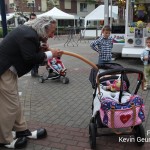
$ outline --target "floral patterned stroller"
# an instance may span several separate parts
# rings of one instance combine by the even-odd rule
[[[92,149],[96,148],[96,137],[103,136],[101,135],[120,134],[125,134],[134,135],[135,142],[140,146],[144,145],[144,141],[138,139],[146,138],[145,137],[145,132],[142,123],[145,119],[143,99],[138,95],[137,94],[143,79],[143,72],[140,71],[135,69],[128,68],[124,68],[120,65],[115,63],[108,63],[110,64],[106,64],[105,69],[101,69],[102,71],[97,73],[92,70],[94,69],[91,70],[90,79],[93,89],[94,89],[92,107],[92,115],[89,126],[89,131],[90,145]],[[107,82],[111,83],[111,85],[113,84],[115,80],[120,80],[120,84],[118,89],[115,90],[117,91],[111,91],[111,89],[106,90],[106,88],[102,88],[107,86]],[[113,133],[107,134],[102,134],[98,132],[97,128],[108,128],[112,129]],[[131,86],[129,81],[129,77],[133,77],[133,78],[137,77],[136,84],[136,86]],[[129,130],[131,131],[125,132],[120,132],[118,133],[117,129],[124,129],[125,127],[125,131]],[[94,85],[94,77],[97,78],[96,79]],[[132,88],[132,93],[130,90],[130,85]],[[130,76],[133,75],[134,73],[134,76]],[[134,87],[135,90],[133,90]]]

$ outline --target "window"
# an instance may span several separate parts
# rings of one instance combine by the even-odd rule
[[[14,8],[14,3],[10,3],[9,6],[9,8]]]
[[[27,5],[27,7],[35,7],[35,0],[28,0]]]
[[[87,3],[80,3],[80,12],[86,12],[87,10]]]
[[[65,9],[71,9],[71,1],[69,1],[65,0]]]
[[[14,0],[9,0],[9,4],[14,3]]]
[[[60,4],[59,5],[59,0],[53,0],[55,5],[55,6],[59,6]]]
[[[27,3],[27,7],[35,7],[35,3]]]

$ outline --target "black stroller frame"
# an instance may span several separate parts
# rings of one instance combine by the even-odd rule
[[[109,70],[98,74],[97,77],[98,82],[94,85],[96,86],[92,88],[96,89],[95,90],[93,96],[92,109],[92,113],[94,106],[93,105],[94,99],[96,95],[96,90],[99,86],[99,82],[103,82],[110,79],[108,78],[110,77],[105,77],[103,76],[109,75],[113,75],[120,74],[121,76],[121,84],[119,96],[119,102],[121,103],[122,94],[124,89],[123,88],[123,82],[126,78],[128,81],[126,82],[130,82],[129,81],[126,75],[126,74],[130,74],[134,73],[138,74],[138,79],[136,88],[134,92],[134,95],[136,95],[140,87],[140,86],[143,82],[143,72],[135,69],[127,68],[123,68],[123,67],[119,69],[111,69]],[[95,116],[94,116],[90,119],[89,128],[89,133],[90,145],[92,149],[95,149],[96,147],[96,137],[107,136],[119,135],[116,132],[112,133],[106,133],[108,134],[100,133],[99,133],[97,129],[100,128],[110,128],[108,127],[102,123],[100,116],[100,112],[98,110]],[[134,135],[135,139],[135,142],[140,146],[144,145],[144,142],[142,141],[140,142],[136,140],[137,138],[138,137],[145,138],[145,133],[144,128],[142,124],[140,124],[138,125],[130,127],[132,128],[131,132],[124,132],[120,134],[123,135]],[[112,79],[113,76],[109,78]],[[116,66],[116,63],[115,64]],[[104,78],[101,78],[102,77]]]

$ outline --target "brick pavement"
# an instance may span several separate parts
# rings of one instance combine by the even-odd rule
[[[67,75],[70,79],[70,83],[65,85],[59,81],[53,80],[46,81],[45,83],[39,83],[37,78],[33,78],[29,75],[24,76],[19,79],[19,87],[20,97],[22,104],[24,108],[24,114],[28,122],[28,125],[31,130],[41,127],[47,128],[48,134],[47,138],[40,140],[29,140],[28,146],[22,150],[90,150],[89,140],[88,135],[88,127],[91,116],[91,112],[92,96],[93,90],[90,83],[88,79],[91,67],[86,64],[75,58],[64,55],[62,58],[63,62],[68,70],[67,71]],[[108,150],[125,150],[129,149],[136,150],[140,149],[145,150],[150,148],[150,142],[145,143],[144,147],[139,147],[134,143],[118,143],[118,136],[104,136],[97,138],[97,150],[103,149]],[[68,51],[74,52],[79,54],[87,58],[96,64],[97,61],[97,53],[91,50],[88,42],[80,42],[78,47],[74,47],[70,46],[64,47],[65,40],[52,39],[48,41],[50,42],[51,47],[58,48]],[[143,91],[139,90],[139,94],[143,96],[146,106],[146,122],[144,122],[145,131],[149,129],[150,131],[150,122],[149,109],[150,105],[149,100],[150,95],[149,91]],[[126,67],[137,68],[142,70],[143,66],[139,59],[130,59],[120,58],[115,61]],[[131,90],[134,86],[135,82],[134,77],[129,78],[132,81]],[[41,74],[45,72],[45,67],[40,67],[40,72]],[[111,132],[107,129],[99,129],[105,132]],[[0,148],[0,150],[7,150],[4,148]]]

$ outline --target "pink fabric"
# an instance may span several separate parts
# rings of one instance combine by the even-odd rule
[[[120,128],[129,127],[133,126],[133,110],[129,108],[127,109],[115,110],[114,115],[114,128]],[[141,106],[136,106],[136,118],[135,125],[141,124],[142,122],[143,121],[139,118],[138,114],[141,107],[144,112],[144,105]],[[112,128],[111,119],[111,111],[109,110],[105,113],[107,113],[108,121],[107,127],[108,126],[110,128]],[[102,121],[104,117],[104,112],[100,107],[100,117]]]

